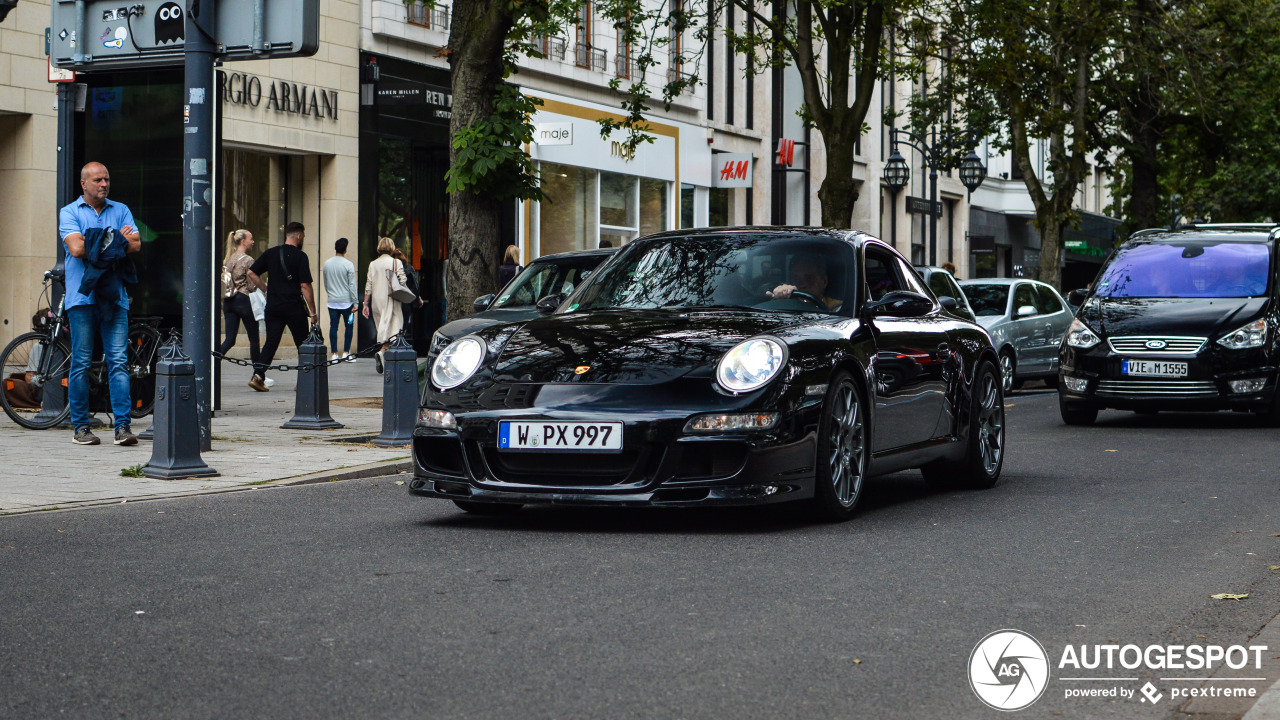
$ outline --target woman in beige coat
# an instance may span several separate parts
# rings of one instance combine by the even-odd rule
[[[371,313],[377,329],[376,337],[379,342],[384,344],[375,357],[375,367],[380,374],[383,369],[383,350],[388,340],[403,328],[402,304],[391,297],[391,273],[395,272],[401,284],[405,284],[406,278],[402,263],[394,258],[393,253],[396,249],[394,242],[391,238],[381,237],[377,247],[379,256],[369,264],[362,313],[365,318],[369,318]]]

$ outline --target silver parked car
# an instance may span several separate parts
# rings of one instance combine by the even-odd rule
[[[971,322],[977,322],[975,315],[964,292],[953,275],[942,267],[923,265],[917,265],[913,267],[937,297],[949,296],[957,300],[957,307],[949,312]]]
[[[977,322],[987,329],[999,354],[1004,376],[1005,391],[1018,387],[1027,380],[1041,378],[1051,387],[1057,387],[1058,353],[1061,340],[1071,323],[1072,315],[1065,300],[1052,286],[1041,282],[1020,278],[986,278],[960,282],[977,317]]]

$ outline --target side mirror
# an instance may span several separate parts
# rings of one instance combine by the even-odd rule
[[[885,294],[880,300],[868,303],[864,306],[864,310],[871,317],[919,317],[929,313],[933,308],[933,302],[928,298],[915,292],[905,291],[894,291]]]
[[[1076,289],[1068,292],[1067,299],[1068,303],[1074,306],[1079,306],[1084,303],[1088,296],[1088,289]]]
[[[956,311],[959,307],[959,302],[954,297],[948,296],[941,296],[938,298],[940,306],[949,311]]]
[[[536,310],[541,314],[548,315],[554,312],[564,301],[567,295],[563,293],[554,293],[541,298],[536,304]]]
[[[473,304],[473,312],[481,312],[487,309],[494,300],[496,296],[493,294],[490,294],[476,298]]]
[[[1014,317],[1015,319],[1023,317],[1032,316],[1037,314],[1036,310],[1033,306],[1027,305],[1017,307]]]

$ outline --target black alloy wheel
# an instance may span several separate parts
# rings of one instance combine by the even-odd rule
[[[985,361],[979,364],[971,391],[965,459],[957,462],[935,462],[920,468],[926,482],[936,486],[958,486],[975,489],[990,489],[998,483],[1002,469],[1006,444],[1004,396],[1004,384],[1001,371],[993,362]]]
[[[839,371],[832,380],[824,403],[817,450],[814,507],[817,515],[823,519],[833,521],[843,521],[852,517],[862,492],[867,473],[869,456],[869,429],[866,418],[865,404],[858,386],[851,375]]]

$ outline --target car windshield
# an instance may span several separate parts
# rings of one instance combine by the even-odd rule
[[[746,307],[793,312],[842,313],[851,306],[848,279],[852,271],[852,253],[848,244],[835,239],[809,235],[745,234],[728,234],[664,237],[635,241],[624,249],[621,256],[587,281],[569,301],[566,312],[615,308],[638,309],[710,307]]]
[[[1108,264],[1097,282],[1095,294],[1101,297],[1213,298],[1228,297],[1252,297],[1266,294],[1270,268],[1270,247],[1263,243],[1221,242],[1184,242],[1180,243],[1141,243],[1121,248]]]
[[[511,308],[533,306],[540,299],[554,293],[571,293],[582,279],[586,277],[604,258],[600,256],[585,257],[532,263],[519,275],[503,288],[490,308]]]
[[[1006,313],[1009,291],[1009,285],[993,284],[964,284],[962,288],[972,309],[976,316],[1001,316]]]

